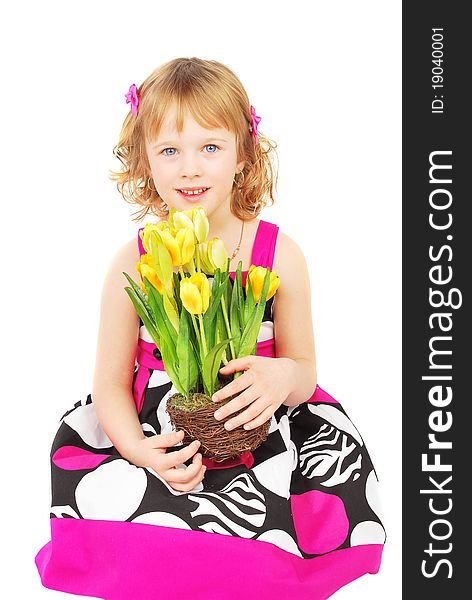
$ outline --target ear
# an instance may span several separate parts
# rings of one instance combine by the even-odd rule
[[[245,161],[240,161],[242,162],[237,163],[236,168],[237,166],[237,173],[240,173],[243,169],[245,165]]]

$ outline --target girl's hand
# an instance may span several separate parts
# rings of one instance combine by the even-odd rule
[[[174,446],[183,440],[183,432],[174,432],[169,434],[156,435],[139,440],[126,452],[125,458],[137,466],[142,467],[150,467],[160,475],[171,487],[177,491],[187,492],[192,490],[203,480],[206,469],[202,464],[202,454],[196,453],[200,445],[199,440],[174,452],[166,453],[166,448]],[[184,468],[175,468],[189,459],[193,456],[193,460],[191,465]]]
[[[252,429],[261,425],[270,419],[292,391],[293,361],[287,357],[275,358],[252,355],[232,360],[219,371],[225,375],[238,371],[246,372],[216,392],[211,398],[216,402],[220,401],[237,393],[243,392],[215,412],[215,417],[219,420],[223,419],[246,406],[247,410],[225,423],[225,429],[230,430],[244,424],[244,429]]]

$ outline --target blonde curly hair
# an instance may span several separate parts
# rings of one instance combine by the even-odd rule
[[[246,92],[239,78],[228,67],[216,61],[193,58],[175,58],[159,67],[138,87],[139,104],[138,115],[128,114],[124,121],[117,145],[113,149],[113,153],[119,160],[123,167],[121,171],[110,171],[110,179],[116,181],[117,189],[127,203],[142,207],[132,215],[139,215],[133,221],[141,221],[149,212],[164,219],[169,213],[169,209],[154,187],[146,151],[146,143],[157,138],[168,109],[176,103],[176,126],[178,133],[182,131],[185,114],[188,110],[200,126],[208,128],[226,128],[235,134],[238,162],[245,161],[241,181],[233,182],[230,207],[233,214],[243,220],[255,218],[263,208],[274,203],[274,191],[277,187],[277,169],[272,163],[272,155],[276,155],[277,144],[258,131],[258,145],[248,127],[251,122],[250,103]]]

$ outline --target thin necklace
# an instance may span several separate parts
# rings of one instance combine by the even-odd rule
[[[244,227],[245,222],[243,219],[242,224],[241,232],[239,242],[232,255],[230,259],[231,260],[236,256],[240,248],[242,238]]]

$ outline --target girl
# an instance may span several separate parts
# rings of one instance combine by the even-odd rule
[[[317,385],[308,271],[304,256],[297,244],[274,224],[256,217],[273,199],[274,169],[270,160],[276,146],[257,130],[260,120],[236,74],[220,63],[193,58],[171,60],[152,73],[138,89],[133,83],[125,97],[130,106],[115,153],[124,169],[112,175],[125,200],[141,206],[137,221],[150,212],[165,220],[171,208],[186,209],[203,206],[211,227],[207,238],[220,237],[230,253],[232,277],[239,261],[243,263],[243,285],[251,263],[273,269],[280,278],[280,288],[268,302],[258,337],[257,355],[229,361],[222,374],[244,373],[213,395],[216,403],[236,393],[236,397],[215,413],[215,418],[227,419],[226,428],[254,428],[270,420],[269,438],[253,452],[222,464],[201,458],[198,440],[183,447],[182,432],[173,431],[165,406],[168,397],[175,392],[158,352],[125,291],[124,271],[141,283],[136,266],[143,251],[141,233],[117,251],[107,274],[103,289],[93,392],[65,413],[51,448],[52,493],[51,540],[38,553],[35,560],[44,587],[107,599],[192,598],[198,600],[249,598],[325,599],[356,577],[379,570],[385,535],[377,510],[377,478],[363,440],[339,403]]]

